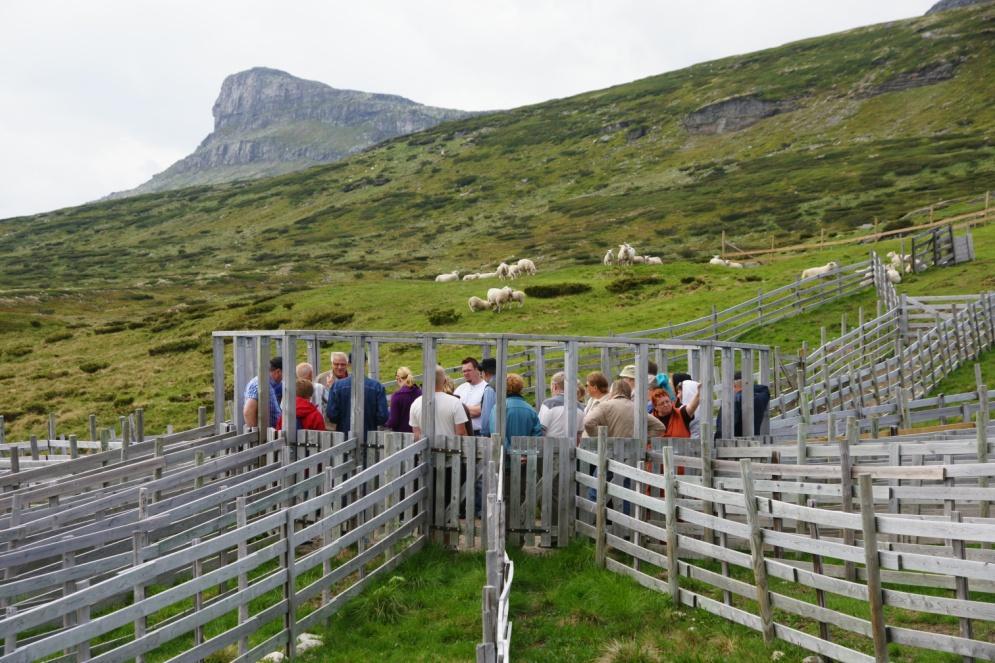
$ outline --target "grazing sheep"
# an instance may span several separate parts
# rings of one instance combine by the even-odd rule
[[[897,271],[899,271],[903,268],[903,264],[906,257],[893,251],[889,251],[886,255],[890,262],[891,267]]]
[[[466,281],[476,280],[480,278],[480,275],[477,273],[471,273],[463,276],[461,280]]]
[[[729,268],[738,269],[742,269],[743,268],[743,264],[738,262],[729,261],[727,260],[725,265]]]
[[[436,282],[451,282],[458,281],[459,279],[458,271],[452,271],[454,272],[438,275],[435,279]]]
[[[836,269],[838,265],[834,260],[825,265],[806,269],[801,274],[801,279],[804,279],[816,277],[829,273]]]
[[[655,265],[662,265],[662,258],[655,256],[644,256],[646,264]]]
[[[644,256],[633,256],[630,261],[634,264],[644,264],[646,261],[646,257]]]
[[[500,312],[502,306],[508,303],[511,299],[512,289],[508,286],[501,288],[490,288],[487,292],[487,299],[492,309],[497,312]]]
[[[900,284],[902,280],[901,273],[897,270],[890,266],[886,267],[886,274],[889,281],[893,284]]]
[[[537,272],[536,267],[533,261],[527,258],[523,258],[518,261],[517,266],[522,274],[526,274],[533,275]]]
[[[519,307],[523,307],[526,295],[523,291],[513,290],[510,297],[511,301],[519,302]]]
[[[714,255],[712,259],[710,259],[709,264],[716,266],[727,266],[727,261],[723,259],[718,255]]]
[[[490,309],[492,305],[489,301],[480,298],[476,296],[471,296],[468,300],[468,305],[471,312],[477,312]]]
[[[496,271],[497,277],[503,280],[509,278],[510,267],[506,262],[501,262],[498,267]]]
[[[497,272],[487,272],[483,273],[479,273],[478,276],[479,279],[486,279],[495,278],[499,275],[498,274]]]
[[[603,265],[607,266],[611,266],[615,261],[615,256],[612,250],[610,248],[605,255],[603,259]]]
[[[522,271],[517,264],[513,264],[509,266],[508,273],[508,278],[512,279],[512,280],[517,278],[522,275]]]

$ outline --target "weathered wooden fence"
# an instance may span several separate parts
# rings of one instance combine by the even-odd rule
[[[334,613],[373,579],[386,573],[421,546],[428,536],[428,442],[392,438],[399,445],[394,452],[366,468],[358,467],[359,445],[330,433],[302,432],[289,447],[283,437],[247,450],[256,456],[278,451],[281,461],[249,470],[234,456],[222,456],[196,487],[159,500],[154,497],[168,486],[153,480],[139,489],[135,518],[127,517],[123,526],[73,529],[71,536],[54,536],[7,550],[0,563],[10,575],[1,590],[8,614],[0,623],[5,652],[0,661],[31,661],[59,654],[75,660],[141,660],[152,651],[177,652],[171,660],[196,661],[229,646],[237,646],[237,661],[254,661],[280,647],[293,656],[297,634]],[[168,643],[185,638],[178,651]]]
[[[514,564],[509,558],[506,551],[507,530],[506,519],[504,472],[506,457],[499,443],[495,443],[488,454],[484,478],[484,493],[486,497],[484,522],[488,530],[486,550],[486,582],[482,591],[482,641],[476,648],[476,663],[504,663],[510,660],[512,625],[510,618],[510,596],[514,575]]]

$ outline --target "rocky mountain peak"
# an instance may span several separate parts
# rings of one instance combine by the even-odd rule
[[[933,5],[925,14],[929,15],[952,9],[989,2],[992,0],[941,0]]]

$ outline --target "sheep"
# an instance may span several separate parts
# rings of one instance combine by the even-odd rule
[[[634,264],[644,264],[646,261],[646,257],[644,256],[632,256],[631,261]]]
[[[471,296],[468,300],[468,305],[471,312],[477,312],[490,309],[493,305],[488,301],[475,296]]]
[[[899,271],[903,268],[903,264],[905,261],[906,256],[897,253],[893,251],[889,251],[886,255],[890,262],[891,267],[897,271]]]
[[[632,264],[636,255],[635,249],[627,243],[623,243],[619,245],[618,258],[618,264],[623,265],[628,264]]]
[[[644,256],[646,264],[655,265],[662,265],[662,258],[655,256]]]
[[[519,302],[519,307],[524,306],[526,295],[523,291],[513,290],[510,297],[511,301]]]
[[[463,276],[461,280],[466,281],[476,280],[480,278],[480,275],[477,273],[471,273]]]
[[[483,273],[479,273],[478,276],[479,279],[485,279],[496,278],[499,274],[496,272],[485,272]]]
[[[727,259],[726,263],[725,263],[727,267],[735,269],[741,269],[743,268],[743,264],[738,262],[728,261]]]
[[[502,288],[490,288],[487,292],[487,299],[492,309],[497,312],[500,312],[502,306],[508,303],[511,299],[512,289],[506,286]]]
[[[716,266],[727,266],[727,261],[723,259],[718,255],[714,255],[712,259],[710,259],[709,264]]]
[[[838,265],[835,261],[831,261],[823,266],[805,269],[801,274],[801,279],[806,279],[821,276],[829,273],[836,269]]]
[[[521,273],[524,274],[534,275],[537,272],[536,267],[533,261],[527,258],[523,258],[518,261],[517,265]]]
[[[496,271],[497,277],[503,280],[509,278],[509,274],[510,268],[508,264],[504,262],[501,262],[498,267]]]
[[[886,267],[886,274],[889,281],[893,284],[900,284],[902,280],[901,273],[897,270],[890,266]]]
[[[607,266],[611,266],[615,261],[615,256],[612,250],[610,248],[605,255],[603,259],[603,265]]]
[[[517,264],[513,264],[509,266],[508,273],[508,278],[513,280],[517,278],[522,275],[522,271]]]
[[[436,282],[449,282],[458,281],[459,279],[458,271],[452,271],[454,272],[438,275],[435,279]]]

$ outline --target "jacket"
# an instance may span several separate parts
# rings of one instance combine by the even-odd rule
[[[542,430],[537,413],[520,395],[508,395],[506,402],[505,448],[510,449],[512,436],[541,436]],[[490,418],[490,431],[497,431],[496,421],[497,409],[493,408]]]
[[[312,430],[325,431],[324,419],[321,413],[309,400],[298,396],[295,400],[296,406],[297,430]],[[281,413],[276,423],[275,430],[282,430],[283,414]]]
[[[422,395],[421,389],[416,385],[410,387],[405,385],[393,393],[390,400],[389,416],[385,426],[389,429],[396,432],[413,432],[409,422],[410,408],[415,399]]]
[[[770,391],[767,385],[755,384],[753,390],[754,430],[746,435],[759,435],[770,401]],[[742,391],[735,392],[734,403],[734,437],[740,437],[744,436],[742,425]],[[726,438],[722,429],[722,412],[720,406],[716,421],[715,432],[715,439]]]
[[[634,433],[634,403],[629,399],[622,397],[617,397],[604,400],[596,407],[591,410],[584,419],[584,427],[589,436],[596,436],[599,426],[608,426],[608,437],[629,438],[637,437]],[[651,437],[661,437],[665,432],[666,428],[661,421],[652,415],[647,414],[647,427]]]
[[[335,430],[349,434],[351,430],[351,389],[352,375],[336,381],[329,396],[326,414],[329,421],[336,426]],[[378,427],[384,425],[388,418],[388,411],[385,388],[377,381],[367,376],[364,380],[364,432],[376,431]],[[361,431],[355,431],[358,435]]]

